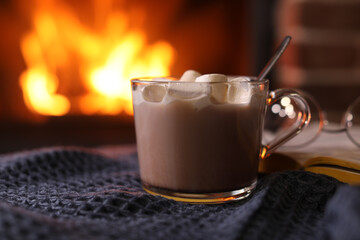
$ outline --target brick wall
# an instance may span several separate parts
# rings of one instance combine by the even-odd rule
[[[314,95],[326,110],[345,110],[346,106],[360,94],[360,0],[278,0],[276,7],[275,32],[278,43],[286,35],[291,35],[293,38],[291,43],[281,60],[277,70],[276,78],[278,87],[296,87],[301,88]]]

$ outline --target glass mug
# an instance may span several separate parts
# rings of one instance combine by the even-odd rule
[[[259,160],[267,156],[273,151],[300,132],[308,124],[310,117],[309,110],[306,100],[295,91],[278,89],[269,93],[268,86],[268,80],[257,81],[255,77],[249,77],[243,76],[228,82],[183,82],[173,78],[146,78],[132,79],[132,88],[136,135],[141,181],[144,189],[149,193],[166,197],[172,199],[192,203],[220,203],[242,199],[248,197],[256,186]],[[294,104],[293,110],[296,118],[292,128],[266,145],[261,145],[266,107],[284,99],[291,100]]]

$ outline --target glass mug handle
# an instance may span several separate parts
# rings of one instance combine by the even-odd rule
[[[274,104],[285,97],[287,97],[295,102],[298,108],[299,109],[296,114],[296,121],[293,128],[285,133],[277,137],[267,144],[262,146],[261,157],[263,159],[269,156],[272,152],[295,136],[303,130],[309,123],[311,116],[310,109],[308,104],[304,98],[297,92],[293,90],[289,89],[278,89],[269,93],[269,97],[267,99],[267,106],[270,106]]]

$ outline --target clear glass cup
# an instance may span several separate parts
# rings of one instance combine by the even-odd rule
[[[149,193],[181,201],[193,203],[220,203],[242,199],[248,197],[256,186],[259,160],[267,156],[273,151],[299,133],[307,124],[310,118],[309,110],[306,100],[297,93],[291,90],[276,90],[270,93],[268,89],[268,80],[258,81],[253,77],[244,76],[230,82],[182,82],[172,78],[145,78],[132,80],[132,91],[140,175],[143,187]],[[292,113],[295,120],[292,128],[266,145],[261,145],[265,112],[267,107],[282,101],[291,101],[293,106]]]

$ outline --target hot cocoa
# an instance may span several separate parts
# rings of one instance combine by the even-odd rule
[[[266,91],[257,91],[258,85],[249,85],[246,78],[237,81],[206,83],[177,81],[146,86],[138,86],[134,91],[134,106],[135,122],[141,179],[144,185],[161,189],[187,193],[214,193],[232,191],[251,185],[256,182],[264,112],[265,106]]]
[[[259,160],[267,156],[273,151],[296,135],[307,125],[310,118],[309,109],[305,100],[295,91],[284,89],[275,90],[269,94],[268,89],[268,81],[249,77],[231,77],[220,74],[211,74],[201,75],[195,71],[189,70],[178,80],[171,78],[145,78],[132,80],[132,89],[136,132],[141,181],[145,190],[150,193],[181,201],[196,203],[220,203],[242,199],[249,196],[255,187]],[[294,105],[294,123],[290,130],[283,133],[264,145],[261,144],[265,111],[265,106],[279,103],[286,96]]]

